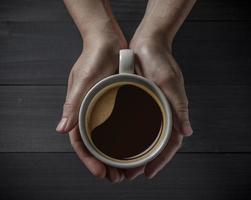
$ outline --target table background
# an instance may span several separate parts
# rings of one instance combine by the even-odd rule
[[[232,200],[249,199],[251,192],[251,144],[251,58],[250,53],[251,37],[251,14],[248,0],[201,0],[197,2],[192,12],[178,33],[174,43],[174,54],[184,74],[190,105],[191,120],[194,128],[194,136],[186,139],[182,148],[169,165],[152,180],[147,180],[143,176],[132,182],[126,181],[120,184],[112,184],[105,180],[99,180],[92,176],[77,158],[68,141],[68,135],[61,136],[54,131],[60,116],[66,92],[67,78],[72,65],[82,50],[82,43],[78,32],[67,12],[61,0],[1,0],[0,5],[0,199],[96,199],[142,199],[146,200],[153,199],[223,199]],[[130,39],[144,13],[146,2],[142,0],[113,0],[112,5],[116,16],[127,38]]]

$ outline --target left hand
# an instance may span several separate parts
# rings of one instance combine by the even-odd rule
[[[144,37],[144,34],[138,34],[137,31],[130,44],[130,48],[133,49],[136,55],[136,59],[137,63],[136,68],[136,73],[149,79],[156,83],[162,90],[169,100],[173,109],[173,114],[174,122],[173,131],[169,143],[160,155],[144,167],[144,174],[149,178],[154,177],[172,158],[181,146],[184,136],[190,136],[193,131],[189,120],[188,105],[188,100],[186,94],[184,85],[184,81],[182,73],[179,67],[172,54],[170,46],[161,36],[157,35],[150,36]]]

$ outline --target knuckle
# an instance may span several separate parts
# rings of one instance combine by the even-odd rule
[[[89,83],[97,77],[98,73],[97,71],[93,69],[93,70],[88,69],[84,69],[84,71],[83,69],[79,75],[80,77],[80,82],[82,85],[86,85],[84,84]]]
[[[168,72],[168,73],[164,75],[160,78],[159,77],[160,84],[171,84],[176,83],[177,80],[176,75],[174,72]]]
[[[163,86],[171,87],[173,86],[181,83],[181,80],[178,75],[174,71],[170,70],[168,72],[164,73],[155,73],[155,77],[154,75],[153,79],[158,85]]]
[[[76,76],[78,79],[78,81],[88,81],[95,77],[95,76],[97,73],[94,67],[84,66],[86,67],[82,67],[74,71],[75,78]]]
[[[170,70],[166,75],[166,82],[169,84],[180,84],[182,80],[181,76],[179,74],[172,70],[172,71]]]
[[[170,72],[169,70],[165,77],[166,81],[169,82],[177,81],[178,77],[177,79],[177,74],[173,71],[170,70]]]
[[[73,103],[66,101],[63,106],[64,114],[63,112],[63,117],[67,117],[68,116],[75,111],[75,107]]]
[[[188,111],[188,102],[185,98],[185,100],[181,102],[176,105],[177,109],[177,112],[187,113]]]

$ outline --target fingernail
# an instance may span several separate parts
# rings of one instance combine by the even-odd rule
[[[62,118],[58,125],[57,124],[56,130],[59,131],[57,132],[64,131],[65,128],[67,123],[67,118]]]
[[[138,173],[130,174],[128,176],[128,180],[130,181],[135,179],[139,176],[144,173],[144,168],[143,168],[139,171],[136,172]]]
[[[182,132],[187,136],[188,136],[192,135],[193,131],[192,127],[191,126],[190,122],[187,121],[183,124],[182,128]]]
[[[149,174],[151,175],[145,176],[149,179],[152,179],[155,175],[157,173],[152,173],[154,174]]]
[[[158,172],[154,172],[144,171],[144,174],[147,179],[152,179],[157,173]]]
[[[138,175],[135,175],[133,176],[126,178],[130,181],[134,180]]]
[[[125,176],[124,177],[124,173],[122,173],[120,174],[121,178],[120,176],[120,182],[124,180]]]

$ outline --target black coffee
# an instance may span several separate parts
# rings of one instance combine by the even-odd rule
[[[162,114],[159,106],[152,96],[150,95],[142,89],[132,85],[122,85],[118,90],[116,98],[114,107],[112,112],[108,119],[103,123],[95,128],[91,133],[91,135],[93,142],[100,151],[111,157],[118,159],[129,159],[143,152],[149,148],[155,141],[159,134],[162,122]]]

